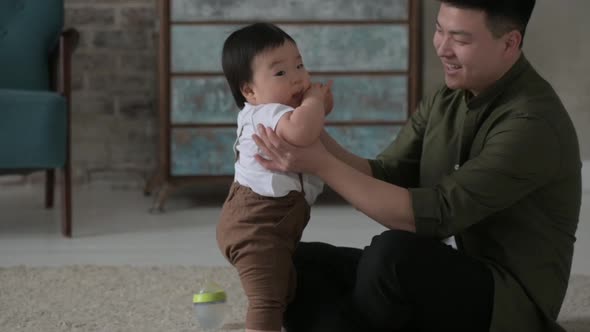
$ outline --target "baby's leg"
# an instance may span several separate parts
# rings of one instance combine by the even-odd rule
[[[249,251],[239,259],[235,264],[240,276],[241,282],[249,302],[246,317],[246,332],[264,331],[268,332],[272,331],[280,332],[284,313],[290,291],[289,287],[294,283],[291,279],[293,271],[291,251],[277,243],[253,244],[258,250]]]
[[[218,245],[225,256],[237,269],[245,292],[249,302],[246,320],[246,328],[248,332],[259,331],[281,331],[283,316],[287,304],[293,295],[296,281],[292,258],[295,247],[309,218],[309,207],[301,193],[293,192],[282,198],[269,198],[257,195],[248,188],[238,185],[233,185],[223,208],[217,230]]]

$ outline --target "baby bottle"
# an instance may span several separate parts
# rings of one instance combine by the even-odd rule
[[[211,330],[220,329],[224,322],[227,312],[228,306],[226,302],[226,293],[219,285],[211,281],[206,281],[193,297],[193,304],[196,320],[200,327],[205,330]]]

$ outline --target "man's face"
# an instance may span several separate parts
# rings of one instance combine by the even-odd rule
[[[506,44],[505,37],[495,38],[486,24],[486,14],[482,11],[458,8],[442,3],[439,10],[433,42],[436,52],[442,62],[445,75],[445,84],[452,89],[463,89],[468,90],[477,95],[500,78],[508,68],[506,66]]]

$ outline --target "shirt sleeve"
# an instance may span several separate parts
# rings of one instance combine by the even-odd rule
[[[287,113],[295,110],[291,107],[286,105],[275,103],[265,104],[257,107],[255,111],[252,114],[252,122],[255,126],[262,123],[265,127],[269,127],[275,130],[278,123],[281,117]]]
[[[430,188],[410,188],[417,233],[425,236],[442,238],[453,235],[493,214],[505,209],[522,199],[528,194],[548,183],[558,171],[560,166],[560,152],[558,135],[553,127],[544,119],[522,113],[499,123],[491,130],[480,154],[464,163],[459,170],[443,178],[439,184]]]
[[[419,185],[419,179],[420,159],[422,151],[423,138],[427,127],[428,119],[436,93],[432,98],[421,101],[417,110],[412,115],[400,132],[397,137],[385,150],[379,154],[375,160],[369,160],[373,176],[378,179],[406,188],[411,187],[415,187]]]

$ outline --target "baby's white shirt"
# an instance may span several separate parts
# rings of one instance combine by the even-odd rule
[[[239,156],[235,163],[235,181],[242,185],[250,188],[255,192],[261,195],[271,197],[284,197],[291,191],[301,191],[301,184],[298,173],[286,172],[288,173],[268,171],[255,160],[254,156],[261,153],[251,136],[256,133],[258,123],[275,130],[280,118],[288,112],[295,111],[292,107],[276,103],[256,105],[245,103],[244,108],[239,112],[238,117],[237,139],[234,145],[234,152]],[[305,197],[310,206],[314,203],[318,195],[322,192],[324,184],[320,178],[307,174],[302,174]]]

